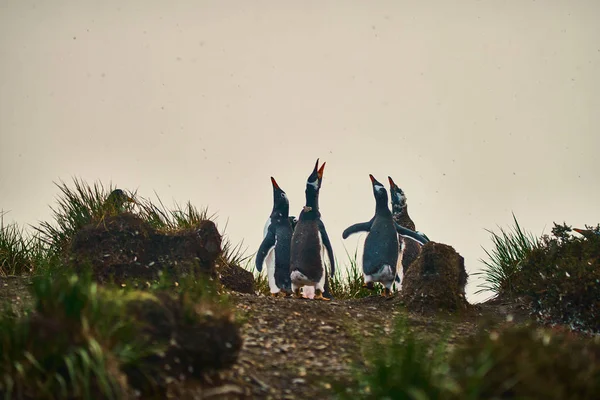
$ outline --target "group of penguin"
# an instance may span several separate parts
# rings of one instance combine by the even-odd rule
[[[264,229],[262,242],[259,247],[256,258],[256,268],[260,273],[266,263],[269,287],[272,296],[293,296],[301,298],[314,288],[314,299],[328,301],[332,298],[328,285],[328,273],[325,262],[326,255],[329,260],[331,274],[335,274],[335,263],[332,246],[319,210],[319,193],[321,188],[325,163],[320,166],[318,159],[306,183],[305,196],[305,204],[298,218],[289,215],[289,199],[273,177],[271,179],[273,190],[273,207]],[[388,196],[386,188],[369,174],[376,203],[375,214],[369,221],[353,224],[343,231],[342,236],[345,240],[349,235],[360,232],[368,232],[364,245],[362,263],[364,281],[363,286],[369,289],[374,289],[374,283],[379,282],[385,286],[383,296],[391,296],[394,282],[400,282],[399,272],[397,266],[401,260],[403,273],[420,252],[420,247],[429,241],[426,235],[415,230],[415,225],[408,214],[405,194],[389,176],[392,211],[388,205]]]

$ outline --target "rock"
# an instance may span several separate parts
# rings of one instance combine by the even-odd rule
[[[434,242],[429,242],[422,247],[418,258],[412,263],[402,283],[401,299],[407,308],[411,311],[427,313],[434,313],[440,310],[445,311],[455,311],[469,309],[469,304],[465,297],[465,288],[467,281],[467,275],[464,264],[464,258],[457,253],[451,246]]]

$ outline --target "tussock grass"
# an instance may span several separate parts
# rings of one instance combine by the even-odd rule
[[[81,179],[73,178],[73,188],[62,182],[55,185],[61,190],[55,207],[51,207],[53,222],[42,221],[39,226],[34,228],[38,234],[39,240],[48,252],[47,256],[64,254],[76,233],[83,227],[91,223],[101,224],[105,218],[125,211],[134,213],[157,230],[165,233],[188,229],[192,229],[203,221],[208,220],[215,222],[216,215],[208,213],[208,208],[198,209],[189,201],[182,206],[176,203],[173,209],[167,208],[157,194],[158,206],[149,199],[139,196],[135,193],[125,193],[135,200],[135,204],[126,203],[118,207],[112,202],[107,200],[111,192],[117,188],[111,183],[107,188],[101,182],[94,182],[91,186]],[[227,223],[221,232],[222,238],[222,252],[218,262],[222,264],[231,264],[240,265],[249,258],[243,248],[243,242],[234,245],[226,233]]]
[[[396,319],[394,329],[388,339],[371,341],[364,349],[365,357],[364,361],[354,366],[351,384],[334,384],[334,389],[339,399],[442,399],[445,393],[452,393],[457,390],[448,376],[448,365],[446,355],[447,351],[444,340],[433,343],[429,340],[420,339],[410,328],[405,318],[401,317]]]
[[[364,360],[354,365],[352,377],[349,382],[335,382],[332,386],[338,399],[442,399],[446,400],[515,398],[524,399],[596,399],[600,390],[600,341],[599,337],[573,336],[557,330],[536,328],[530,325],[501,324],[494,327],[485,324],[473,335],[458,341],[451,348],[447,344],[447,333],[435,340],[425,339],[411,329],[405,316],[397,318],[393,332],[387,337],[374,339],[363,347],[365,356]]]
[[[0,212],[0,277],[11,275],[23,275],[33,273],[44,268],[52,262],[52,258],[48,251],[48,248],[40,238],[39,234],[31,234],[25,231],[24,227],[19,227],[16,223],[4,224],[4,213]]]
[[[33,268],[31,256],[33,239],[26,237],[22,229],[16,223],[4,224],[4,213],[0,213],[0,276],[20,274],[23,272],[31,272]]]
[[[514,227],[510,230],[505,230],[499,226],[500,233],[496,233],[490,230],[487,230],[491,235],[492,242],[494,247],[490,250],[483,248],[488,258],[479,260],[484,264],[484,268],[480,271],[472,274],[474,276],[482,276],[484,280],[476,294],[486,291],[490,291],[499,296],[511,296],[515,294],[515,290],[514,279],[519,272],[522,266],[521,261],[527,257],[531,252],[540,247],[540,241],[533,234],[522,229],[517,220],[513,213]]]
[[[148,350],[149,345],[138,342],[133,324],[122,305],[124,298],[117,291],[103,297],[96,283],[92,283],[89,275],[76,276],[58,275],[55,280],[44,274],[34,279],[32,288],[35,304],[25,318],[19,319],[11,312],[0,315],[0,396],[4,398],[106,398],[113,399],[123,397],[125,380],[118,367],[119,364],[133,362]]]
[[[137,290],[128,286],[98,285],[87,272],[78,275],[62,272],[60,268],[53,268],[50,272],[35,277],[31,290],[35,302],[20,317],[9,306],[0,316],[0,398],[47,399],[110,399],[133,398],[133,391],[139,389],[145,395],[164,394],[165,383],[170,381],[169,372],[163,369],[164,362],[172,363],[174,359],[188,360],[181,373],[188,373],[188,365],[192,365],[196,378],[204,368],[215,369],[230,365],[234,361],[240,344],[236,322],[226,295],[219,293],[214,282],[188,277],[174,283],[166,277]],[[234,340],[235,347],[221,352],[218,348]],[[173,344],[171,337],[177,337],[177,344]]]
[[[65,251],[76,232],[86,225],[95,222],[100,222],[107,216],[122,212],[111,202],[106,202],[108,196],[115,188],[111,183],[107,189],[99,182],[89,185],[82,180],[74,178],[74,188],[69,187],[63,182],[55,183],[62,195],[57,198],[58,205],[51,208],[54,224],[46,221],[41,222],[39,227],[34,227],[40,234],[40,239],[48,245],[51,252],[59,255]],[[130,209],[131,205],[127,203],[126,210]],[[136,194],[130,194],[133,198]]]
[[[585,236],[572,235],[570,227],[565,224],[561,225],[554,224],[551,235],[542,235],[540,247],[531,252],[522,262],[522,267],[515,280],[515,291],[529,299],[530,310],[539,322],[566,324],[572,329],[600,333],[600,235],[591,233]]]

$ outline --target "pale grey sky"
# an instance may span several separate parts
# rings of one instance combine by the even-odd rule
[[[90,182],[99,180],[152,197],[155,190],[167,205],[188,200],[217,212],[221,229],[229,218],[227,231],[235,242],[243,240],[253,253],[261,242],[263,227],[272,207],[271,174],[290,196],[292,213],[297,215],[304,202],[304,186],[316,159],[327,162],[320,201],[322,214],[340,262],[345,262],[344,244],[351,253],[364,235],[341,240],[341,231],[352,223],[370,219],[375,209],[368,173],[385,182],[389,174],[407,193],[410,213],[418,228],[434,240],[452,245],[465,259],[469,273],[481,269],[482,246],[490,247],[488,229],[511,224],[513,210],[523,226],[538,235],[549,231],[553,221],[581,225],[600,221],[597,153],[600,148],[600,2],[594,1],[273,1],[51,1],[0,0],[0,209],[11,212],[4,219],[28,225],[49,218],[58,191],[52,182],[78,176]],[[473,294],[477,283],[472,279],[467,291]]]

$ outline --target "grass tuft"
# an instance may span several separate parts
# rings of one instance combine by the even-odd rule
[[[345,249],[347,260],[345,271],[337,267],[335,274],[329,277],[330,290],[334,298],[339,299],[349,299],[362,298],[380,294],[384,291],[381,285],[375,285],[375,290],[370,290],[363,287],[364,279],[362,269],[359,265],[358,260],[358,245],[352,255]],[[336,260],[336,265],[340,264]]]
[[[5,225],[4,220],[4,213],[0,213],[0,276],[15,275],[25,272],[31,272],[33,269],[31,254],[33,239],[25,237],[23,230],[15,223]]]
[[[474,276],[482,276],[484,280],[476,294],[486,291],[490,291],[499,296],[505,296],[509,297],[515,294],[515,289],[514,280],[521,268],[521,261],[534,250],[540,247],[540,241],[535,237],[521,228],[514,214],[513,213],[514,226],[511,231],[506,231],[501,228],[499,234],[489,230],[494,247],[489,251],[483,248],[488,258],[487,260],[479,260],[484,264],[484,268],[480,271],[472,274]]]
[[[354,368],[352,381],[349,385],[337,383],[332,386],[340,399],[440,399],[445,392],[451,393],[456,390],[451,380],[447,378],[448,370],[446,359],[446,348],[443,339],[436,343],[417,337],[409,327],[406,319],[400,317],[396,321],[395,327],[388,339],[375,341],[365,348],[365,360]]]
[[[100,182],[96,182],[91,186],[81,180],[73,178],[75,188],[71,188],[63,182],[59,184],[55,183],[62,193],[57,199],[58,205],[51,208],[54,224],[46,221],[41,222],[39,227],[33,227],[39,232],[41,240],[48,245],[51,252],[55,254],[62,254],[68,247],[74,235],[83,227],[93,222],[100,222],[109,215],[115,215],[123,210],[116,207],[114,203],[105,201],[115,188],[110,184],[107,190]],[[126,210],[130,209],[133,205],[126,203]]]
[[[33,307],[24,318],[17,318],[13,312],[4,313],[0,318],[0,376],[4,377],[0,382],[0,395],[5,398],[80,398],[85,399],[102,398],[113,399],[123,397],[126,379],[115,365],[131,362],[140,357],[149,347],[138,342],[133,324],[122,306],[122,297],[113,293],[108,296],[101,296],[98,286],[91,282],[90,274],[79,276],[57,275],[55,279],[46,275],[38,276],[33,280],[32,293],[35,300]]]
[[[405,317],[399,317],[389,337],[378,338],[365,347],[365,360],[355,365],[350,381],[338,381],[331,385],[339,399],[441,399],[445,400],[518,398],[523,399],[595,399],[600,391],[600,341],[598,337],[578,336],[555,329],[542,329],[527,325],[504,324],[493,327],[482,325],[475,334],[454,342],[451,348],[447,344],[447,335],[431,340],[412,332]]]

